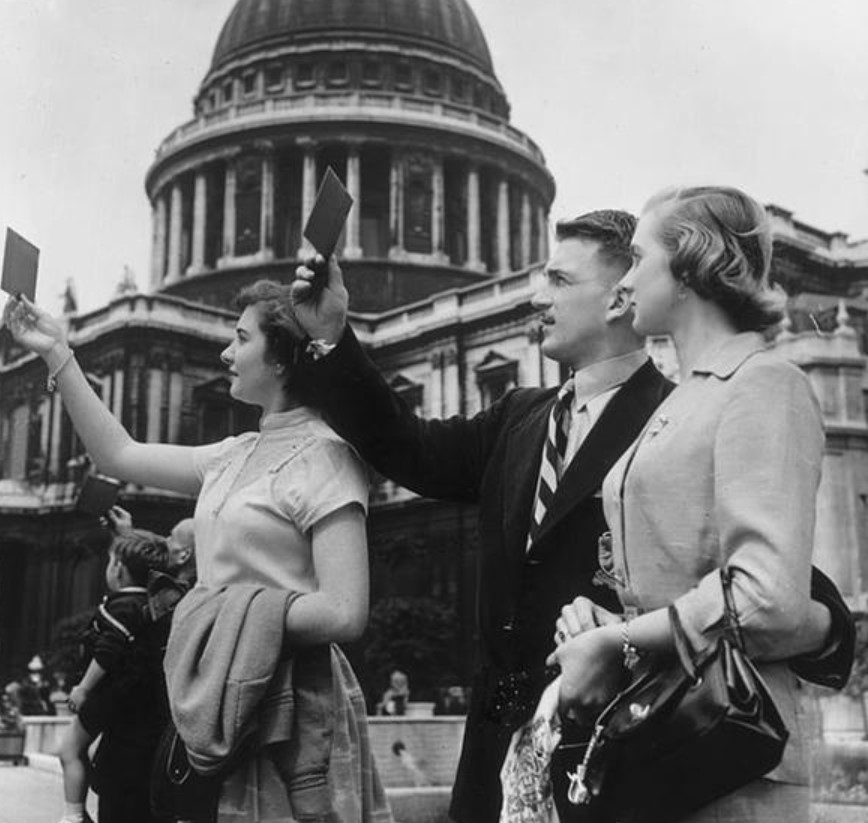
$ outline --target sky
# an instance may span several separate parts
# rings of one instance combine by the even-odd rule
[[[708,182],[738,185],[763,201],[792,210],[795,218],[827,231],[844,231],[853,240],[868,238],[868,12],[865,0],[469,0],[487,37],[496,72],[512,105],[512,122],[540,145],[559,190],[550,215],[555,219],[605,207],[638,210],[650,195],[664,186]],[[160,140],[192,116],[192,99],[206,71],[217,36],[234,0],[0,0],[0,230],[9,225],[41,248],[38,301],[56,312],[68,277],[74,280],[80,311],[94,309],[109,300],[128,265],[142,290],[148,287],[151,221],[143,180]]]

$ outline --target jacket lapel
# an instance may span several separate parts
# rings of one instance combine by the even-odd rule
[[[542,524],[531,553],[537,550],[554,527],[578,505],[599,490],[605,475],[638,435],[651,414],[663,399],[671,387],[649,360],[625,383],[608,404],[563,475]]]

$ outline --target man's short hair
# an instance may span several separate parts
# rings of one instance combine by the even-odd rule
[[[631,243],[638,219],[628,212],[617,210],[598,210],[581,215],[572,219],[558,221],[555,228],[556,239],[560,241],[575,238],[593,241],[599,243],[599,252],[607,263],[617,266],[624,274],[632,263]]]

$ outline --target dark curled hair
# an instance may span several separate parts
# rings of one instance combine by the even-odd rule
[[[111,544],[110,550],[125,567],[129,573],[133,583],[139,586],[146,586],[148,581],[148,575],[151,570],[164,572],[168,569],[169,559],[169,549],[165,539],[149,531],[138,529],[133,529],[127,533],[117,536]]]
[[[235,299],[236,308],[241,311],[249,306],[258,306],[260,310],[259,326],[266,338],[266,355],[269,361],[284,366],[286,375],[284,387],[288,393],[294,391],[306,340],[304,332],[296,320],[292,307],[290,296],[290,287],[271,280],[262,279],[241,290]]]
[[[771,287],[769,277],[772,253],[772,239],[769,219],[762,205],[738,189],[718,185],[668,190],[654,196],[645,207],[645,212],[655,212],[657,237],[670,255],[670,265],[673,276],[703,298],[714,302],[724,311],[739,331],[764,331],[782,320],[785,296],[780,289]]]
[[[572,219],[558,221],[555,228],[556,237],[558,241],[575,238],[593,241],[599,243],[599,253],[607,263],[618,268],[622,276],[632,265],[631,243],[637,222],[636,218],[628,212],[616,210],[600,210],[587,213]]]

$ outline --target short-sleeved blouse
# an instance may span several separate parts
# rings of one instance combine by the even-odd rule
[[[355,452],[311,409],[303,407],[263,417],[259,433],[252,432],[194,449],[194,466],[202,482],[194,517],[198,584],[212,586],[242,583],[306,592],[318,589],[312,559],[311,528],[321,519],[347,505],[356,503],[367,510],[368,490],[367,472]]]

